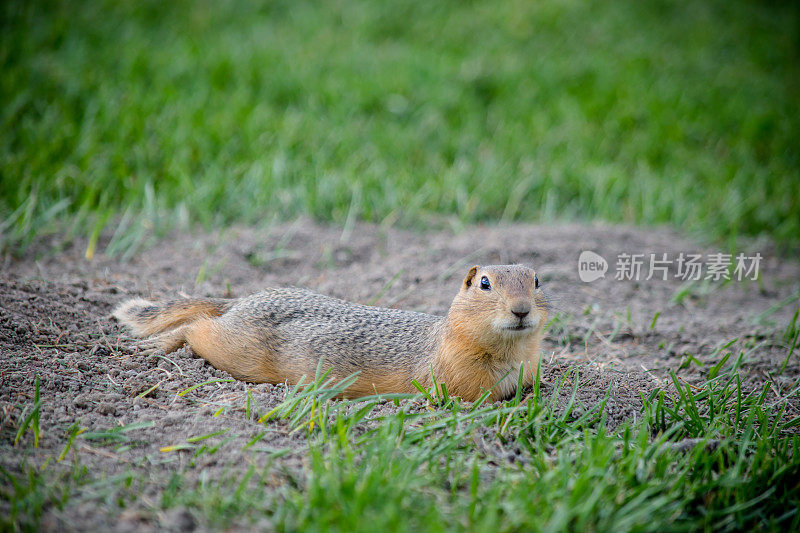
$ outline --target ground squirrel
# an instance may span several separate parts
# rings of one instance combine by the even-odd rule
[[[427,387],[431,387],[431,368],[437,380],[446,384],[449,393],[472,402],[490,388],[492,400],[507,398],[515,393],[521,363],[525,365],[524,384],[531,385],[539,360],[539,344],[547,315],[547,305],[534,270],[520,265],[474,267],[469,270],[446,316],[359,305],[296,288],[276,288],[239,299],[184,299],[157,303],[141,299],[130,300],[118,306],[113,315],[137,336],[147,338],[150,349],[178,350],[185,343],[214,366],[243,381],[296,384],[303,376],[314,377],[320,357],[337,380],[358,372],[358,380],[343,393],[349,398],[381,393],[416,393],[412,379]]]

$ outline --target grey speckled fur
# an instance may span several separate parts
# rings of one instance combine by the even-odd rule
[[[445,317],[408,311],[360,305],[297,288],[275,288],[251,295],[235,302],[225,314],[218,319],[234,330],[247,326],[247,333],[251,334],[253,323],[263,322],[264,331],[270,331],[283,346],[281,352],[299,354],[308,359],[301,364],[307,368],[314,368],[320,356],[326,359],[336,357],[340,377],[365,369],[365,364],[388,368],[401,361],[401,367],[415,367],[425,361],[438,349],[438,333],[443,326]]]

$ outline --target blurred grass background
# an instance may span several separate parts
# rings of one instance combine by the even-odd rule
[[[613,1],[539,0],[378,2],[363,0],[319,2],[289,1],[11,1],[0,6],[0,231],[5,249],[21,253],[35,237],[57,231],[67,237],[113,232],[110,251],[129,250],[149,232],[182,223],[261,223],[307,214],[321,220],[344,221],[347,217],[424,227],[437,222],[596,219],[642,224],[666,223],[716,239],[765,234],[793,249],[800,241],[800,14],[794,4],[751,1]]]

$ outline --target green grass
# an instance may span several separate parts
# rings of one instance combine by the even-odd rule
[[[292,421],[288,427],[308,435],[307,466],[302,472],[279,475],[273,460],[263,468],[238,464],[224,476],[188,475],[195,466],[193,460],[158,487],[159,499],[142,496],[157,479],[130,472],[108,478],[81,465],[78,455],[58,473],[47,462],[40,469],[23,465],[17,473],[1,470],[0,501],[11,511],[4,519],[4,528],[36,528],[46,508],[63,509],[74,501],[95,503],[101,512],[118,513],[135,503],[155,514],[176,507],[187,509],[205,526],[222,527],[270,524],[280,530],[397,531],[576,531],[646,531],[771,529],[796,530],[800,525],[800,438],[796,431],[800,419],[785,416],[786,402],[770,394],[770,386],[748,393],[742,386],[738,361],[731,364],[725,356],[707,382],[691,388],[675,379],[676,391],[657,390],[645,399],[641,416],[614,429],[607,427],[603,403],[582,407],[576,397],[579,369],[572,369],[550,395],[543,394],[538,382],[530,395],[496,405],[464,404],[452,397],[440,408],[418,409],[415,402],[401,402],[396,413],[375,414],[378,398],[349,401],[330,400],[342,385],[331,386],[324,375],[294,391],[255,426],[280,418]],[[170,452],[193,455],[211,454],[234,439],[222,431],[193,438],[208,444]],[[557,407],[559,388],[573,394],[567,406]],[[253,454],[263,454],[255,438],[242,449]],[[96,434],[115,436],[104,443],[116,446],[120,430]],[[265,450],[276,459],[286,452]],[[799,389],[797,383],[785,397],[793,397]],[[135,435],[136,426],[125,429]]]
[[[111,252],[128,251],[154,230],[195,221],[208,225],[267,222],[303,214],[341,223],[354,218],[422,226],[447,216],[458,221],[601,219],[645,224],[666,223],[733,242],[738,235],[768,234],[784,245],[796,246],[800,235],[799,66],[800,15],[794,4],[750,1],[518,1],[478,2],[268,1],[84,2],[11,0],[0,7],[0,213],[3,248],[21,253],[34,237],[52,232],[89,237],[91,252],[101,230],[112,234]]]

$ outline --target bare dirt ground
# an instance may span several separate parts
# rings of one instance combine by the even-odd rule
[[[701,282],[687,286],[675,276],[674,264],[667,280],[655,279],[638,281],[615,281],[615,264],[618,253],[668,254],[727,251],[702,246],[670,230],[597,225],[517,225],[503,228],[474,226],[456,232],[417,233],[357,223],[351,232],[302,220],[267,229],[239,228],[199,235],[175,234],[125,262],[104,256],[85,261],[81,243],[52,255],[44,243],[24,260],[5,260],[0,277],[0,466],[19,475],[23,464],[41,466],[46,460],[65,470],[70,460],[56,464],[73,424],[92,433],[134,424],[144,426],[123,434],[129,447],[106,447],[108,440],[76,438],[67,457],[80,456],[80,463],[111,478],[137,472],[130,490],[139,493],[136,504],[116,513],[111,506],[98,507],[91,490],[62,509],[47,508],[42,522],[47,529],[94,529],[111,526],[123,531],[155,527],[176,530],[201,525],[189,510],[154,511],[171,476],[193,461],[206,476],[223,477],[244,465],[274,461],[276,476],[303,476],[306,434],[289,431],[281,421],[259,424],[255,420],[286,397],[287,387],[229,382],[210,383],[180,396],[191,385],[230,377],[183,349],[171,354],[140,355],[109,314],[114,305],[131,296],[161,297],[179,295],[242,296],[268,286],[293,285],[362,303],[444,314],[466,271],[472,264],[525,263],[535,267],[551,303],[553,320],[544,343],[542,378],[544,394],[551,392],[570,369],[578,369],[581,408],[592,408],[608,394],[607,415],[611,426],[640,415],[641,399],[658,387],[671,388],[670,369],[689,384],[703,381],[712,366],[730,351],[729,365],[741,355],[746,387],[759,388],[770,382],[770,394],[782,398],[800,374],[797,353],[782,375],[776,375],[787,353],[783,333],[797,307],[800,263],[777,257],[767,242],[753,242],[740,252],[762,253],[759,281]],[[30,432],[13,446],[22,410],[33,401],[35,376],[41,380],[41,443],[32,449]],[[159,451],[164,447],[217,431],[226,431],[218,452],[193,458],[191,454]],[[606,277],[590,283],[579,281],[577,263],[581,250],[595,250],[610,262]],[[503,462],[515,453],[512,445],[491,451]],[[244,416],[248,389],[254,402],[249,419]],[[246,451],[241,448],[266,429],[266,435]],[[789,401],[791,415],[800,412],[796,398]],[[397,409],[388,401],[381,409]]]

